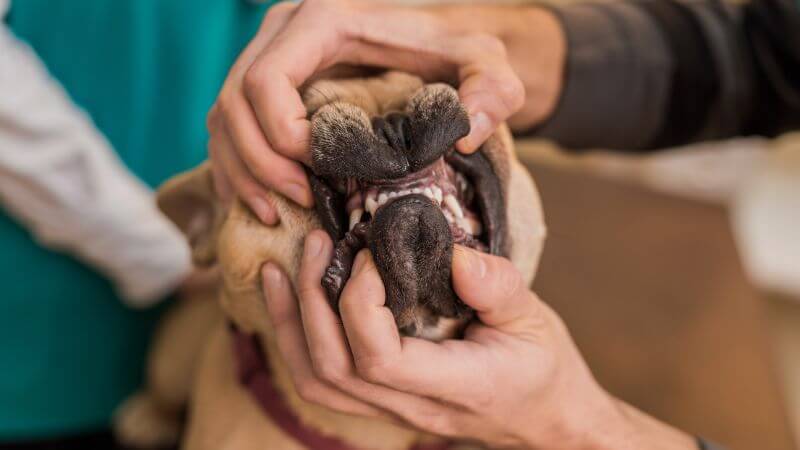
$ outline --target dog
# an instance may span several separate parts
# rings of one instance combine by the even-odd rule
[[[454,152],[454,143],[469,132],[469,119],[452,86],[426,83],[414,76],[393,71],[371,77],[315,81],[302,95],[311,120],[311,167],[308,171],[316,209],[306,210],[276,193],[269,194],[281,220],[277,226],[265,226],[243,203],[236,201],[226,207],[215,196],[209,163],[165,182],[158,193],[159,206],[187,236],[196,266],[218,266],[221,279],[214,294],[219,302],[204,306],[180,304],[168,315],[154,341],[146,387],[126,402],[117,415],[115,428],[121,440],[131,446],[151,448],[175,443],[181,431],[181,410],[189,408],[181,445],[188,450],[253,449],[367,449],[390,450],[449,448],[451,444],[394,423],[338,413],[302,400],[277,349],[261,293],[260,268],[270,260],[296,281],[304,238],[311,229],[324,228],[335,242],[335,254],[321,282],[334,309],[358,250],[370,248],[387,292],[386,302],[402,334],[437,341],[456,337],[473,318],[473,312],[458,299],[451,286],[450,267],[454,243],[509,258],[529,284],[533,279],[546,235],[539,197],[533,180],[515,157],[509,128],[501,126],[473,156]]]

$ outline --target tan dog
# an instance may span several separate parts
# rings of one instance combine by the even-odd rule
[[[115,429],[125,442],[139,446],[164,445],[177,438],[180,409],[189,403],[188,422],[182,445],[191,450],[299,449],[308,448],[270,418],[250,391],[242,385],[234,343],[244,332],[255,337],[272,371],[271,382],[287,407],[305,428],[337,440],[344,446],[356,449],[405,450],[432,439],[420,432],[378,420],[341,414],[304,401],[295,388],[279,353],[267,318],[260,285],[260,267],[269,260],[283,268],[294,282],[297,275],[304,237],[309,231],[323,226],[331,232],[331,221],[321,220],[319,212],[305,210],[275,193],[269,199],[279,212],[280,225],[267,228],[238,200],[225,210],[215,197],[208,164],[168,181],[159,192],[159,206],[185,232],[191,244],[196,265],[220,265],[222,281],[218,294],[223,314],[215,316],[214,307],[178,305],[164,323],[153,348],[147,387],[122,407]],[[395,188],[407,187],[395,202],[384,197],[381,206],[369,203],[382,200],[374,184],[334,188],[333,195],[348,195],[348,215],[352,223],[379,229],[377,222],[391,220],[392,205],[405,205],[422,214],[419,229],[432,210],[452,241],[505,253],[530,283],[533,278],[546,234],[538,194],[526,170],[516,160],[509,130],[503,126],[483,146],[481,152],[490,163],[500,190],[492,194],[471,191],[456,170],[446,169],[452,183],[443,188],[445,198],[453,186],[464,213],[458,218],[449,199],[438,199],[436,190],[415,189],[430,169],[414,170],[414,164],[421,166],[436,158],[440,166],[443,156],[409,156],[410,165]],[[346,151],[378,136],[391,143],[394,130],[406,134],[405,143],[428,138],[419,130],[440,120],[463,120],[465,116],[459,106],[442,117],[440,104],[458,102],[454,89],[440,85],[424,85],[417,77],[391,72],[375,78],[319,81],[305,91],[305,102],[312,119],[312,147],[314,171],[321,177],[326,167],[319,158],[346,159],[353,155],[331,155],[342,145],[342,135],[360,127],[360,133],[350,133]],[[468,317],[447,304],[443,309],[397,302],[392,310],[400,326],[421,337],[448,338],[457,333],[457,327],[440,327],[447,319]],[[379,133],[379,118],[404,110],[408,121]],[[392,236],[368,232],[364,238],[373,251]],[[475,205],[488,198],[503,204],[498,206]],[[489,217],[483,208],[502,212],[501,219]],[[444,285],[438,301],[451,301]],[[399,276],[391,282],[403,286],[404,278]],[[447,151],[456,137],[448,136]],[[239,331],[232,335],[229,323]],[[491,186],[475,190],[491,191]]]

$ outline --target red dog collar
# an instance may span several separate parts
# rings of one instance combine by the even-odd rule
[[[323,434],[316,430],[305,426],[287,404],[283,395],[274,385],[271,371],[266,357],[258,339],[254,336],[245,334],[231,326],[231,334],[239,381],[250,393],[265,414],[287,434],[309,449],[318,450],[360,450],[336,438]],[[447,442],[427,444],[417,444],[409,450],[447,450],[452,446]]]

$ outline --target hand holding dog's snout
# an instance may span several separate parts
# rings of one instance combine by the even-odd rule
[[[223,196],[238,195],[265,224],[274,224],[278,218],[267,194],[269,189],[274,189],[304,207],[311,207],[313,200],[302,166],[309,163],[310,125],[300,92],[302,86],[319,74],[340,64],[379,67],[402,70],[430,79],[457,82],[460,100],[469,114],[471,131],[455,145],[461,152],[474,152],[501,123],[523,106],[526,90],[511,65],[503,41],[486,31],[475,30],[446,18],[444,11],[340,0],[308,0],[300,4],[280,3],[270,9],[260,29],[232,67],[216,100],[208,115],[207,124],[210,133],[209,150],[217,192]]]
[[[269,264],[263,271],[267,305],[279,348],[288,364],[299,394],[306,400],[341,411],[390,418],[438,435],[478,440],[492,446],[510,446],[532,448],[579,448],[595,427],[613,427],[625,422],[617,402],[597,385],[558,316],[526,287],[513,265],[506,260],[457,246],[453,258],[453,285],[460,298],[475,309],[481,322],[470,325],[463,340],[449,340],[439,343],[401,336],[385,303],[384,287],[369,250],[363,250],[357,257],[350,280],[342,293],[339,316],[331,308],[319,283],[332,251],[332,243],[323,231],[313,231],[307,238],[297,285],[298,302],[285,275]]]

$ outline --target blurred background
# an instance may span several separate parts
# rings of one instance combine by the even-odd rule
[[[541,267],[533,288],[562,315],[601,383],[613,392],[649,412],[680,427],[710,436],[736,449],[793,449],[800,429],[800,135],[788,135],[775,140],[741,139],[668,150],[657,155],[632,157],[599,150],[579,155],[564,152],[546,142],[519,138],[517,148],[541,190],[549,233]]]

